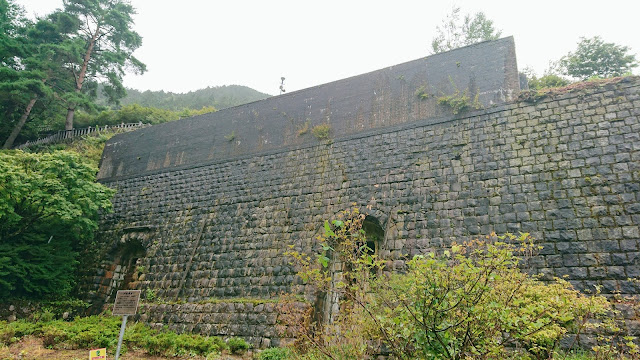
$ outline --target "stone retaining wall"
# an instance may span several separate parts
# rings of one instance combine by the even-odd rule
[[[354,204],[380,224],[385,236],[378,250],[393,269],[402,269],[407,257],[494,232],[529,232],[543,248],[533,262],[534,270],[548,278],[565,277],[579,290],[591,290],[600,285],[605,293],[638,294],[638,286],[631,280],[640,274],[640,78],[632,77],[601,83],[585,84],[544,96],[524,96],[519,100],[464,113],[429,117],[351,133],[334,133],[326,139],[207,161],[184,162],[181,166],[130,172],[125,164],[122,176],[103,177],[102,182],[117,189],[113,213],[102,216],[99,241],[107,246],[101,271],[93,271],[82,288],[94,302],[110,301],[117,288],[141,289],[159,300],[188,302],[182,305],[156,305],[145,308],[142,317],[150,323],[168,323],[176,329],[247,337],[257,344],[278,344],[279,336],[272,327],[277,318],[268,303],[283,292],[291,291],[299,281],[284,252],[292,245],[298,250],[313,251],[324,221]],[[223,305],[245,299],[267,303],[260,309],[254,306]],[[134,140],[131,134],[113,141],[115,145]]]

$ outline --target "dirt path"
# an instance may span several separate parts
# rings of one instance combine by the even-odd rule
[[[89,349],[72,350],[60,349],[48,349],[43,346],[42,339],[31,337],[25,337],[18,342],[6,347],[0,346],[0,360],[83,360],[88,359],[89,353]],[[251,359],[251,354],[247,354],[241,357],[237,356],[222,354],[216,357],[210,357],[207,359],[201,356],[193,356],[171,357],[151,356],[140,350],[129,350],[125,354],[121,354],[120,359],[125,360],[203,360],[247,360]],[[115,358],[115,349],[109,349],[107,360]]]

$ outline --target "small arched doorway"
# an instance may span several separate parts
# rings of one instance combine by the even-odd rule
[[[341,310],[341,301],[343,300],[344,282],[350,281],[344,278],[344,272],[349,270],[349,265],[344,263],[339,259],[332,257],[328,272],[330,273],[331,285],[327,292],[318,297],[315,306],[317,313],[316,320],[324,322],[326,324],[333,324],[336,317]],[[359,240],[357,246],[358,256],[362,254],[362,248],[367,254],[380,256],[384,244],[385,234],[381,223],[374,215],[365,215],[364,219],[361,218],[361,229],[364,233],[364,239]],[[371,268],[371,275],[377,275],[378,270]]]
[[[363,221],[362,228],[365,234],[366,240],[366,244],[369,252],[373,254],[380,254],[381,248],[384,238],[384,231],[381,225],[379,220],[375,217],[371,215],[366,215]]]

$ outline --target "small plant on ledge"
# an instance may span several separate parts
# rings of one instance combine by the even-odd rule
[[[416,89],[415,94],[416,98],[417,96],[420,100],[424,100],[427,99],[432,96],[432,95],[427,92],[427,87],[424,85],[423,85]]]
[[[309,131],[310,123],[310,119],[307,119],[307,120],[303,125],[298,127],[297,130],[297,136],[301,136],[305,134]]]
[[[450,95],[444,95],[438,98],[438,104],[446,106],[450,108],[453,114],[459,114],[468,111],[472,108],[477,110],[483,108],[482,104],[479,101],[479,94],[476,94],[472,102],[470,99],[467,89],[461,92],[457,89],[454,93]]]
[[[235,131],[232,131],[231,133],[223,137],[226,139],[226,140],[230,142],[234,140],[235,138]]]
[[[313,127],[312,132],[312,133],[316,138],[321,140],[328,139],[329,137],[330,132],[331,128],[330,125],[325,123],[326,124],[321,124]]]

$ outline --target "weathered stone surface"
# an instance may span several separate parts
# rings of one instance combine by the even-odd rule
[[[445,106],[438,105],[438,98],[444,95],[458,94],[468,96],[470,105],[492,106],[513,98],[520,91],[513,38],[509,37],[500,40],[485,42],[393,66],[366,74],[333,82],[178,122],[167,123],[143,129],[127,136],[118,136],[106,145],[98,177],[104,179],[139,175],[144,172],[190,167],[196,164],[224,160],[244,155],[257,154],[289,147],[317,145],[321,142],[312,135],[313,126],[328,123],[333,137],[359,134],[365,131],[446,115],[450,112]]]

